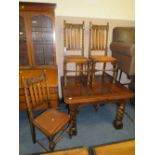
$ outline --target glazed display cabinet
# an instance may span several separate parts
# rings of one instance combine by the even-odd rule
[[[49,80],[50,81],[52,82],[48,84],[53,88],[52,92],[56,95],[57,91],[57,73],[56,58],[55,37],[55,9],[56,5],[55,4],[43,3],[34,3],[20,2],[19,5],[19,65],[20,73],[21,73],[25,76],[30,76],[28,75],[35,76],[37,71],[39,74],[44,69],[48,70]],[[20,83],[20,90],[19,94],[20,98],[20,102],[19,106],[21,110],[26,109],[26,105],[25,101],[21,101],[21,97],[23,93],[22,83]],[[56,79],[49,79],[51,78],[56,78]],[[55,106],[59,104],[57,103],[56,105],[55,101]]]

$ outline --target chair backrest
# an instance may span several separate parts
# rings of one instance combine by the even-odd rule
[[[82,24],[78,24],[66,23],[66,21],[64,21],[64,51],[66,55],[67,53],[65,52],[74,51],[80,51],[80,54],[78,54],[84,56],[84,20]],[[75,55],[77,55],[76,53]]]
[[[108,35],[109,27],[109,23],[108,23],[105,25],[93,25],[90,21],[89,26],[89,57],[91,56],[94,51],[103,52],[104,50],[105,54],[103,55],[107,55],[108,45]]]
[[[133,43],[134,45],[135,41],[135,28],[133,27],[115,27],[113,30],[113,42],[129,43]]]
[[[27,78],[27,79],[22,76],[22,80],[24,88],[26,100],[28,111],[30,115],[31,119],[33,119],[33,112],[34,112],[41,109],[42,108],[48,108],[50,105],[51,100],[50,99],[50,95],[49,91],[48,82],[46,77],[46,73],[44,71],[39,77],[35,78]]]

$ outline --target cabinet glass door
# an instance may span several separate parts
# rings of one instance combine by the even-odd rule
[[[28,54],[27,43],[26,35],[25,26],[24,19],[21,15],[19,18],[19,65],[22,66],[28,66],[29,64]]]
[[[32,44],[34,52],[34,64],[37,65],[50,65],[54,64],[54,54],[53,37],[53,32],[52,21],[50,17],[43,15],[38,15],[40,16],[35,16],[31,17],[31,26],[32,40]]]

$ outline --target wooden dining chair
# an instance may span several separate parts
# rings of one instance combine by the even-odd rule
[[[72,73],[77,77],[81,77],[82,79],[86,79],[86,82],[88,85],[89,81],[89,59],[85,57],[84,56],[84,21],[82,24],[78,24],[66,23],[66,21],[64,21],[64,61],[63,65],[64,79],[64,86],[68,85],[67,84],[67,75],[69,72]],[[72,66],[72,69],[69,70],[67,66],[69,64],[75,64],[75,70]]]
[[[113,73],[113,83],[115,83],[116,76],[117,72],[117,59],[113,57],[109,56],[107,56],[108,46],[108,39],[109,23],[108,23],[105,25],[93,25],[90,21],[89,28],[89,57],[91,60],[91,68],[92,74],[91,79],[91,83],[93,83],[96,71],[97,72],[102,72],[102,76],[104,76],[104,73],[107,71],[112,71]],[[107,63],[111,63],[113,64],[113,68],[111,69],[106,69],[106,65]],[[102,65],[102,69],[98,69],[97,66],[99,63],[104,65]]]
[[[45,72],[38,77],[36,78],[24,78],[21,74],[24,88],[27,106],[28,116],[31,130],[32,138],[33,143],[38,143],[47,151],[51,150],[52,151],[53,151],[57,142],[60,141],[64,134],[64,133],[68,131],[69,127],[70,116],[67,114],[59,110],[52,108],[50,102],[51,102],[50,95],[47,78],[46,75],[46,71],[43,71]],[[38,140],[36,140],[36,137],[35,128],[39,129],[48,139],[49,141],[49,149],[48,149]],[[55,137],[59,132],[59,136]],[[40,109],[44,109],[45,110],[40,110]]]

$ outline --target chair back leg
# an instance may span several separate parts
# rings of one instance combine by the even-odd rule
[[[36,143],[36,134],[34,125],[31,124],[30,126],[31,128],[32,139],[33,143]]]
[[[28,116],[29,123],[31,131],[32,141],[34,143],[36,143],[36,136],[35,127],[31,121],[29,117],[29,113],[27,116]],[[28,112],[27,111],[27,113],[28,113]]]

